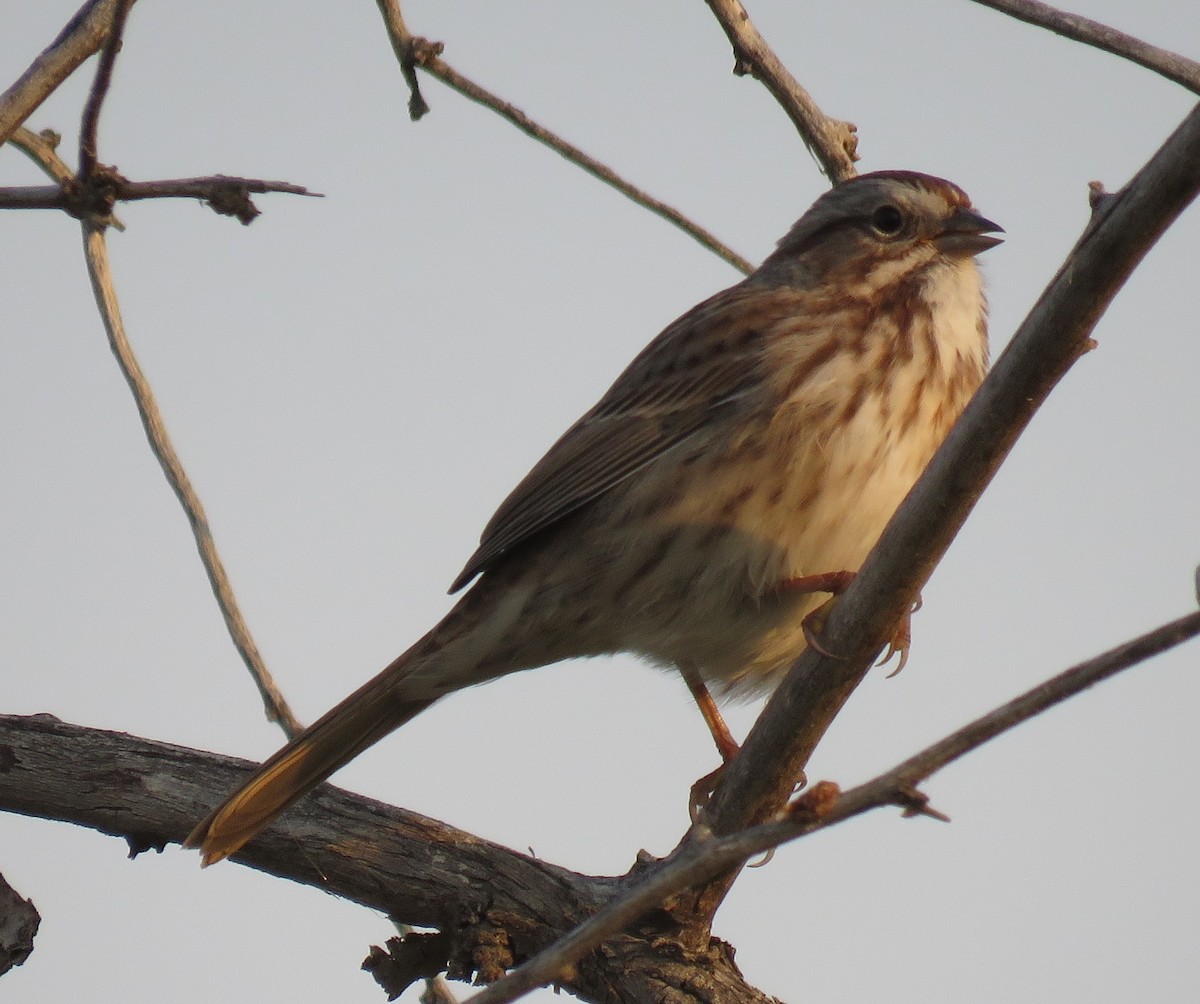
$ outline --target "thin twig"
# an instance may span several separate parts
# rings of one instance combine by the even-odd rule
[[[74,173],[56,152],[62,137],[48,130],[38,135],[23,127],[18,127],[8,141],[16,148],[27,155],[34,164],[58,183],[58,188],[36,186],[37,191],[61,191],[61,186],[73,181]],[[0,192],[21,191],[33,191],[34,187],[26,189],[0,188]]]
[[[202,562],[234,645],[248,668],[263,699],[268,719],[279,723],[289,738],[299,733],[302,728],[268,671],[242,615],[215,544],[204,509],[171,442],[151,388],[126,336],[112,279],[103,233],[107,220],[83,219],[84,248],[93,290],[113,353],[131,390],[152,450],[189,520]],[[52,178],[59,179],[67,169],[49,141],[24,131],[14,142]]]
[[[92,180],[100,183],[94,186],[77,184],[69,174],[61,186],[26,186],[0,187],[0,209],[49,209],[66,211],[79,218],[98,212],[115,203],[167,198],[187,198],[200,200],[219,214],[233,216],[246,225],[261,213],[250,198],[250,194],[281,193],[313,197],[322,197],[302,186],[286,182],[221,175],[139,182],[130,181],[110,170],[98,168],[93,171]]]
[[[133,394],[150,445],[189,520],[203,564],[231,638],[256,683],[270,720],[278,722],[290,739],[302,728],[268,671],[242,615],[215,544],[204,509],[171,442],[151,388],[128,341],[121,318],[103,235],[109,216],[106,209],[96,217],[81,214],[85,256],[94,293],[111,348]],[[124,0],[114,15],[114,24],[92,88],[81,131],[81,160],[86,155],[91,158],[93,179],[101,173],[96,158],[96,124],[120,40],[120,32],[132,0]],[[21,148],[53,178],[60,180],[64,167],[50,144],[30,143],[27,136]]]
[[[99,49],[108,36],[114,12],[120,0],[89,0],[75,14],[55,39],[0,97],[0,143],[7,142],[11,135],[74,70]]]
[[[79,144],[78,175],[81,183],[86,185],[97,168],[97,132],[100,112],[110,87],[116,58],[121,48],[125,24],[134,0],[118,0],[112,18],[107,38],[102,49],[97,69],[82,116]]]
[[[610,168],[536,122],[520,109],[458,73],[441,58],[442,46],[410,33],[404,23],[398,0],[377,0],[393,48],[410,88],[410,112],[415,120],[429,110],[416,87],[416,77],[410,69],[417,66],[469,99],[493,111],[525,133],[636,203],[680,229],[745,275],[753,272],[754,265],[721,242],[716,236],[664,202],[653,197],[620,176]]]
[[[113,353],[132,392],[146,435],[171,487],[187,515],[205,571],[232,640],[257,685],[270,720],[278,722],[290,739],[302,728],[267,669],[243,617],[214,541],[205,511],[170,440],[151,388],[127,339],[112,279],[102,226],[83,221],[84,248],[92,287]]]
[[[851,123],[833,119],[823,113],[814,100],[782,63],[751,21],[740,0],[705,0],[730,41],[735,55],[734,73],[738,75],[750,74],[763,83],[794,124],[806,146],[831,181],[837,183],[856,175],[854,163],[858,158],[856,127]]]
[[[1118,56],[1159,74],[1200,95],[1200,63],[1165,49],[1150,44],[1107,25],[1035,0],[975,0],[975,2],[1029,24],[1045,28],[1057,34]]]
[[[463,1004],[508,1004],[524,994],[562,979],[579,959],[681,891],[739,865],[754,856],[873,809],[899,804],[910,814],[933,814],[914,787],[937,771],[983,744],[1101,681],[1200,635],[1200,612],[1193,612],[1064,672],[980,718],[872,780],[843,793],[819,811],[812,811],[803,799],[798,810],[785,811],[780,818],[719,839],[708,830],[697,826],[681,846],[649,875],[640,875],[636,886],[616,898],[565,937],[468,1000]]]

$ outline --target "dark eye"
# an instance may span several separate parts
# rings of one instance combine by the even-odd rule
[[[871,217],[871,225],[879,233],[885,236],[894,236],[899,233],[902,228],[904,221],[902,213],[894,205],[884,204],[875,209]]]

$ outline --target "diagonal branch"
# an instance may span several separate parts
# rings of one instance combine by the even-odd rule
[[[974,0],[980,4],[1029,24],[1045,28],[1059,35],[1118,56],[1159,74],[1200,95],[1200,63],[1165,49],[1155,46],[1100,22],[1072,13],[1060,10],[1038,0]]]
[[[725,837],[715,838],[709,829],[698,826],[674,853],[641,881],[613,899],[587,921],[539,955],[469,999],[463,1004],[508,1004],[525,993],[558,980],[587,953],[690,886],[705,881],[764,852],[873,809],[897,804],[910,815],[935,815],[915,787],[942,768],[990,740],[1092,686],[1200,634],[1200,612],[1193,612],[1064,672],[930,746],[889,771],[840,795],[835,786],[823,781],[776,819]]]
[[[895,623],[905,614],[1022,430],[1075,360],[1091,347],[1089,334],[1134,268],[1161,234],[1200,192],[1200,106],[1196,107],[1121,193],[1097,201],[1093,219],[880,539],[846,593],[835,604],[822,635],[823,647],[837,657],[810,648],[801,656],[774,695],[716,789],[705,820],[717,834],[730,834],[771,816],[784,805],[820,737],[869,668]],[[694,909],[709,918],[733,880],[730,874],[698,894]]]
[[[101,53],[95,76],[83,112],[79,140],[78,178],[86,185],[97,168],[97,133],[100,113],[110,87],[116,58],[121,48],[126,21],[134,0],[117,0],[111,23]]]
[[[109,33],[116,9],[125,0],[88,0],[71,19],[56,38],[0,97],[0,143],[6,142],[13,133],[67,77],[102,46]]]
[[[214,540],[204,508],[169,437],[150,384],[140,366],[126,335],[113,283],[102,226],[84,220],[83,225],[84,248],[91,284],[111,348],[132,393],[150,446],[187,517],[206,573],[229,634],[260,692],[269,720],[279,723],[290,739],[303,729],[268,670],[242,614]]]
[[[794,124],[809,151],[817,160],[826,176],[834,183],[846,180],[856,175],[857,145],[856,127],[851,123],[833,119],[823,113],[812,98],[782,63],[752,22],[740,0],[705,0],[733,47],[735,58],[734,73],[739,76],[749,74],[762,82]]]
[[[392,46],[410,90],[410,115],[416,121],[430,109],[419,91],[415,68],[420,68],[469,99],[498,114],[526,134],[641,206],[680,229],[745,275],[753,271],[753,265],[722,242],[712,233],[694,222],[674,208],[643,191],[604,164],[535,121],[520,109],[460,74],[441,58],[443,45],[412,34],[406,27],[398,0],[377,0]]]
[[[189,521],[206,572],[230,636],[256,684],[264,702],[268,719],[279,723],[290,738],[302,728],[270,674],[246,624],[218,552],[204,508],[171,441],[151,387],[131,347],[124,328],[112,279],[103,231],[110,218],[105,212],[98,220],[86,215],[83,222],[84,248],[93,290],[110,345],[133,396],[150,446]],[[53,178],[60,179],[65,168],[50,143],[23,130],[17,145]]]

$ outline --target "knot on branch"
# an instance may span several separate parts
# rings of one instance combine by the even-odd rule
[[[420,36],[410,36],[407,41],[406,48],[407,57],[415,64],[425,67],[442,55],[445,49],[444,43],[440,41],[433,41]]]
[[[203,201],[218,214],[235,217],[244,225],[248,225],[261,213],[250,197],[249,188],[243,184],[238,184],[237,179],[225,179],[227,184],[215,186]]]
[[[445,48],[444,43],[405,33],[398,39],[399,57],[402,72],[410,91],[408,107],[411,121],[417,121],[431,110],[421,93],[415,71],[416,67],[428,68],[438,60]]]
[[[114,167],[97,163],[90,171],[81,173],[63,181],[61,186],[65,211],[77,219],[88,220],[98,224],[109,225],[112,221],[112,211],[127,181]]]
[[[857,127],[855,123],[838,119],[834,124],[836,130],[840,135],[841,146],[846,155],[851,162],[856,162],[860,159],[858,153],[858,142]]]

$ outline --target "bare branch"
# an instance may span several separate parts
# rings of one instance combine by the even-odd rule
[[[463,1004],[508,1004],[529,991],[561,979],[587,953],[688,888],[738,866],[758,854],[873,809],[897,804],[909,815],[944,816],[929,808],[916,785],[961,756],[1085,689],[1200,634],[1200,612],[1193,612],[1093,659],[1069,669],[929,747],[879,777],[844,793],[825,781],[818,784],[773,821],[718,839],[705,826],[696,827],[671,856],[564,938],[505,977],[470,998]]]
[[[261,213],[250,198],[251,194],[278,193],[317,197],[322,195],[292,183],[221,175],[139,182],[130,181],[110,169],[99,167],[93,172],[91,184],[78,186],[71,177],[61,187],[47,186],[0,187],[0,209],[53,209],[65,211],[78,218],[103,213],[115,203],[168,198],[187,198],[200,200],[219,214],[235,217],[245,225],[251,222]]]
[[[230,636],[259,690],[269,720],[279,723],[289,738],[299,733],[302,728],[270,674],[245,621],[219,554],[202,504],[171,442],[151,388],[127,339],[112,279],[102,226],[83,221],[84,250],[94,294],[114,355],[131,390],[151,448],[188,519],[205,570]]]
[[[418,67],[469,99],[495,112],[526,134],[641,206],[680,229],[745,275],[755,267],[706,230],[669,205],[653,197],[620,176],[610,168],[536,122],[518,108],[458,73],[441,58],[443,45],[411,34],[404,23],[398,0],[377,0],[393,48],[410,89],[410,114],[415,121],[429,110],[418,89],[413,67]]]
[[[71,182],[75,174],[71,169],[56,153],[62,137],[48,129],[37,135],[24,127],[18,127],[8,141],[15,147],[23,152],[45,173],[62,185]],[[0,191],[16,191],[21,189],[10,189],[0,188]]]
[[[612,896],[624,880],[580,875],[515,852],[425,817],[323,785],[252,842],[235,858],[239,863],[349,899],[398,919],[451,933],[451,977],[464,980],[476,969],[476,954],[503,934],[514,964],[530,957],[579,924]],[[133,853],[182,840],[193,824],[254,767],[250,763],[117,733],[81,728],[47,716],[0,716],[0,809],[74,823],[128,839]],[[648,928],[608,940],[605,951],[586,959],[564,985],[587,1000],[611,999],[611,988],[620,982],[628,1002],[672,1000],[705,1004],[771,1004],[770,999],[746,985],[727,950],[718,943],[686,959],[657,940],[671,933]]]
[[[121,48],[126,20],[134,0],[118,0],[101,54],[96,73],[82,116],[79,141],[78,178],[85,186],[97,168],[97,132],[100,112],[109,89],[116,58]]]
[[[1057,34],[1118,56],[1159,74],[1200,95],[1200,63],[1170,51],[1152,45],[1100,22],[1072,13],[1063,11],[1038,0],[975,0],[975,2],[1029,24],[1045,28]]]
[[[250,845],[236,858],[241,863],[330,892],[394,916],[449,932],[445,956],[465,979],[477,955],[479,933],[501,927],[510,943],[513,961],[531,959],[472,1000],[477,1004],[498,1004],[540,985],[559,982],[588,997],[615,971],[627,976],[632,959],[645,968],[658,953],[676,957],[670,924],[638,922],[650,911],[673,917],[676,896],[764,851],[875,808],[898,804],[909,814],[934,814],[914,787],[940,768],[1004,732],[1110,676],[1200,634],[1200,612],[1194,612],[1055,677],[924,750],[871,781],[843,793],[824,781],[771,821],[723,838],[696,826],[668,860],[641,864],[623,879],[587,877],[529,858],[429,819],[324,785]],[[0,717],[0,809],[67,821],[127,837],[134,852],[180,840],[198,816],[251,767],[245,762],[118,734],[64,724],[48,716]],[[714,953],[701,953],[679,965],[680,986],[695,990],[701,978],[717,980],[723,990],[712,1001],[762,1001],[766,999],[714,962]],[[584,957],[603,942],[607,951]]]
[[[0,97],[0,143],[6,142],[13,133],[36,109],[74,70],[99,49],[107,37],[117,6],[124,0],[88,0],[72,18],[59,35],[34,61],[30,66]]]
[[[268,720],[277,722],[290,738],[303,729],[271,676],[244,619],[215,544],[204,508],[170,439],[150,385],[125,334],[102,231],[108,220],[83,218],[84,249],[96,302],[113,352],[132,393],[150,446],[188,519],[203,564],[231,639],[253,678],[263,700]],[[17,144],[51,177],[60,177],[66,168],[48,142],[24,131]],[[99,169],[93,177],[105,174]]]
[[[811,647],[798,659],[722,777],[706,812],[706,821],[717,834],[730,834],[769,817],[785,805],[815,746],[847,698],[866,673],[899,619],[905,614],[1022,430],[1075,360],[1090,348],[1090,332],[1141,258],[1200,190],[1200,110],[1198,106],[1120,194],[1106,200],[999,360],[929,466],[889,524],[848,590],[834,605],[822,634],[822,646],[831,656]],[[697,894],[695,910],[710,917],[735,877],[731,873]]]
[[[785,67],[751,21],[740,0],[705,0],[728,37],[735,54],[734,74],[739,75],[750,74],[763,83],[794,124],[809,151],[817,160],[826,176],[834,183],[856,176],[854,162],[858,159],[856,127],[851,123],[832,119],[824,114],[813,99]]]

